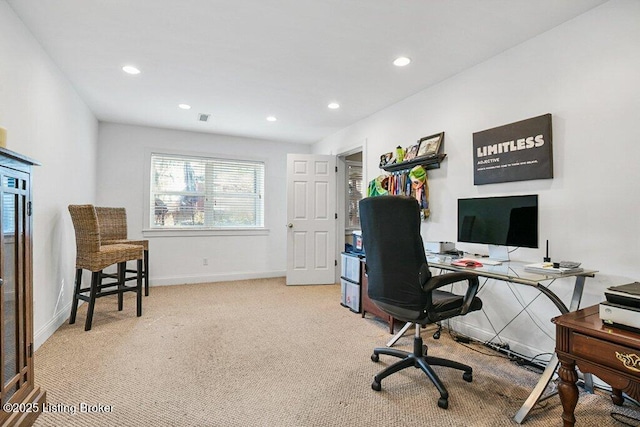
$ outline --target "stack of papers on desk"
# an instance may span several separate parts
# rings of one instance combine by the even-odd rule
[[[537,263],[525,265],[524,271],[541,274],[563,274],[578,273],[583,271],[583,268],[579,267],[567,268],[554,268],[552,263],[546,262],[541,263]]]

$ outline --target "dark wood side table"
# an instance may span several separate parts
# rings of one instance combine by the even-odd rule
[[[368,280],[365,267],[366,267],[366,260],[361,260],[362,264],[361,265],[361,301],[362,317],[364,318],[366,313],[370,313],[379,318],[387,322],[389,326],[389,333],[393,335],[394,329],[394,318],[383,311],[374,304],[368,297]]]
[[[565,427],[573,427],[575,423],[574,411],[578,400],[576,365],[583,373],[593,373],[612,387],[611,397],[614,404],[623,405],[622,391],[635,399],[640,398],[640,334],[603,324],[599,316],[599,306],[595,305],[577,311],[564,314],[551,320],[556,324],[556,350],[560,363],[558,373],[561,380],[558,389],[563,409],[562,419]]]

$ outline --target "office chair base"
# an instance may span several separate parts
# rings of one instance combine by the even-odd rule
[[[409,367],[414,367],[422,370],[429,378],[436,387],[440,393],[440,397],[438,401],[438,406],[443,409],[448,409],[448,392],[439,378],[433,370],[432,366],[445,366],[463,371],[463,380],[467,382],[472,382],[473,376],[471,367],[457,362],[436,357],[427,356],[427,347],[423,345],[422,339],[419,337],[414,338],[414,352],[412,353],[387,347],[375,348],[371,358],[372,362],[378,362],[380,354],[392,356],[403,359],[389,366],[375,376],[371,386],[374,391],[381,391],[381,381],[388,376]]]

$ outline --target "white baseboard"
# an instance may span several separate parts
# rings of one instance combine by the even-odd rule
[[[264,272],[244,273],[226,273],[203,276],[184,276],[184,275],[172,277],[150,277],[150,287],[157,286],[162,286],[188,284],[243,280],[282,277],[286,276],[286,271],[262,271]]]
[[[54,315],[50,321],[37,331],[35,331],[34,336],[34,351],[38,349],[60,326],[68,320],[71,310],[71,302],[63,307]]]
[[[485,342],[495,337],[495,333],[490,332],[473,326],[473,325],[462,322],[459,320],[450,323],[451,329],[460,334],[464,335],[482,342]],[[510,350],[518,354],[531,358],[546,352],[554,353],[556,349],[548,350],[540,349],[510,338],[505,340],[509,345]],[[593,380],[594,386],[606,390],[610,390],[610,386],[606,383],[594,375]],[[541,362],[550,359],[550,355],[538,361]],[[584,379],[583,374],[579,372],[579,378]],[[554,378],[558,375],[556,371]],[[450,319],[450,321],[454,321],[454,319]]]
[[[460,334],[464,335],[482,342],[486,342],[492,339],[496,342],[504,341],[508,343],[511,350],[519,354],[529,357],[533,357],[540,354],[548,352],[554,352],[554,349],[543,349],[537,348],[522,342],[517,341],[512,338],[497,340],[494,332],[482,329],[474,325],[464,322],[460,319],[453,318],[449,320],[451,329]]]

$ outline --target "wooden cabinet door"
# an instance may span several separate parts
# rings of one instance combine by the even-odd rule
[[[32,340],[31,309],[32,311],[31,296],[30,241],[31,232],[28,218],[30,206],[29,199],[30,180],[28,174],[0,166],[0,276],[2,283],[0,290],[0,304],[1,310],[0,335],[2,367],[0,371],[1,403],[22,402],[33,388]],[[0,415],[0,423],[10,415],[2,411]]]

